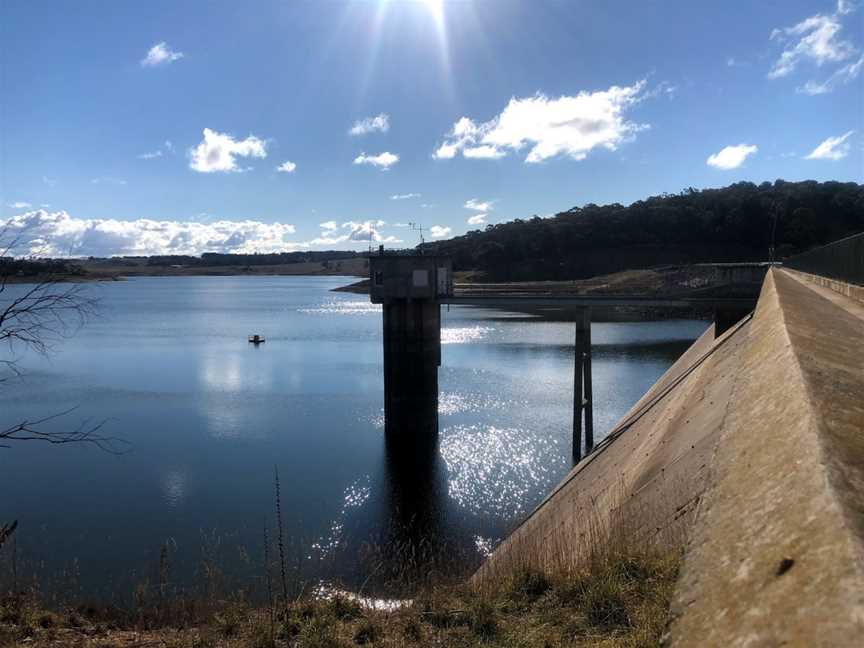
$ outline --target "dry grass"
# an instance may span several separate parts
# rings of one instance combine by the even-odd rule
[[[186,604],[179,603],[187,614],[163,612],[152,618],[109,610],[81,609],[54,613],[42,611],[33,599],[7,599],[0,604],[0,646],[28,645],[37,648],[52,646],[201,648],[210,647],[265,648],[269,647],[328,648],[363,645],[388,647],[417,646],[490,646],[503,647],[588,646],[631,647],[657,645],[664,630],[679,563],[678,554],[631,554],[608,555],[581,569],[552,574],[526,569],[478,587],[433,587],[419,594],[410,605],[390,611],[365,608],[353,600],[337,596],[328,600],[305,599],[281,605],[272,619],[268,610],[249,607],[241,602],[224,602],[214,611],[196,618]]]
[[[213,587],[202,597],[168,593],[168,550],[160,552],[157,587],[142,586],[131,609],[83,607],[44,611],[36,595],[20,595],[0,599],[0,647],[25,645],[40,648],[70,646],[93,648],[341,648],[349,646],[543,648],[557,646],[602,646],[612,648],[657,647],[665,630],[681,559],[687,524],[679,520],[655,520],[652,512],[621,504],[628,500],[614,487],[602,503],[594,501],[585,515],[570,515],[570,524],[559,526],[553,537],[528,536],[528,541],[509,544],[506,561],[493,558],[467,583],[453,585],[435,578],[412,579],[413,571],[401,573],[405,591],[413,591],[412,600],[400,607],[378,608],[341,595],[317,599],[307,588],[303,597],[285,573],[280,528],[276,532],[276,565],[266,558],[267,608],[248,605],[247,593],[240,589],[228,600],[221,600]],[[276,488],[277,525],[282,508]],[[278,579],[271,583],[271,566]]]

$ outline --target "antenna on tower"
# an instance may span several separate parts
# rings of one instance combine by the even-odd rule
[[[420,242],[421,247],[425,242],[423,235],[424,229],[422,225],[414,222],[409,222],[408,224],[411,229],[419,233]],[[420,252],[422,255],[422,246]]]

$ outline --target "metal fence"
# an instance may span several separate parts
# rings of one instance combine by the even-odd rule
[[[784,266],[800,271],[831,278],[859,285],[864,285],[864,231],[824,246],[816,248],[790,258],[784,262]]]

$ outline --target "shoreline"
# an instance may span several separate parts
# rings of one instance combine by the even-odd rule
[[[84,275],[70,274],[23,276],[10,276],[6,278],[6,284],[33,284],[48,281],[59,283],[93,283],[117,281],[126,281],[139,277],[213,277],[259,276],[263,277],[286,276],[321,276],[344,277],[357,277],[362,276],[347,272],[338,271],[314,272],[267,271],[262,272],[254,271],[237,271],[230,268],[212,267],[206,267],[196,271],[134,272],[122,272],[106,274],[89,273]]]

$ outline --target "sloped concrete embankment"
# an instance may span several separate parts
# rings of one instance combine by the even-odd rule
[[[621,421],[611,441],[577,465],[540,507],[501,545],[475,576],[476,582],[523,565],[552,568],[576,563],[608,538],[611,527],[635,544],[676,547],[687,537],[684,566],[675,597],[668,640],[671,645],[854,645],[864,634],[864,304],[810,280],[801,274],[774,268],[767,274],[755,313],[716,341],[710,328]]]
[[[834,646],[855,645],[864,633],[864,373],[864,304],[807,281],[798,273],[774,270],[767,277],[751,327],[726,419],[718,441],[712,480],[695,524],[673,610],[671,642],[689,646],[698,638],[705,644]]]
[[[707,484],[708,470],[734,382],[749,324],[746,320],[716,341],[712,325],[636,404],[601,445],[573,469],[558,486],[508,539],[503,542],[475,575],[475,582],[523,566],[553,569],[578,563],[581,557],[591,551],[595,542],[604,540],[611,526],[627,525],[624,534],[643,543],[680,545]]]

